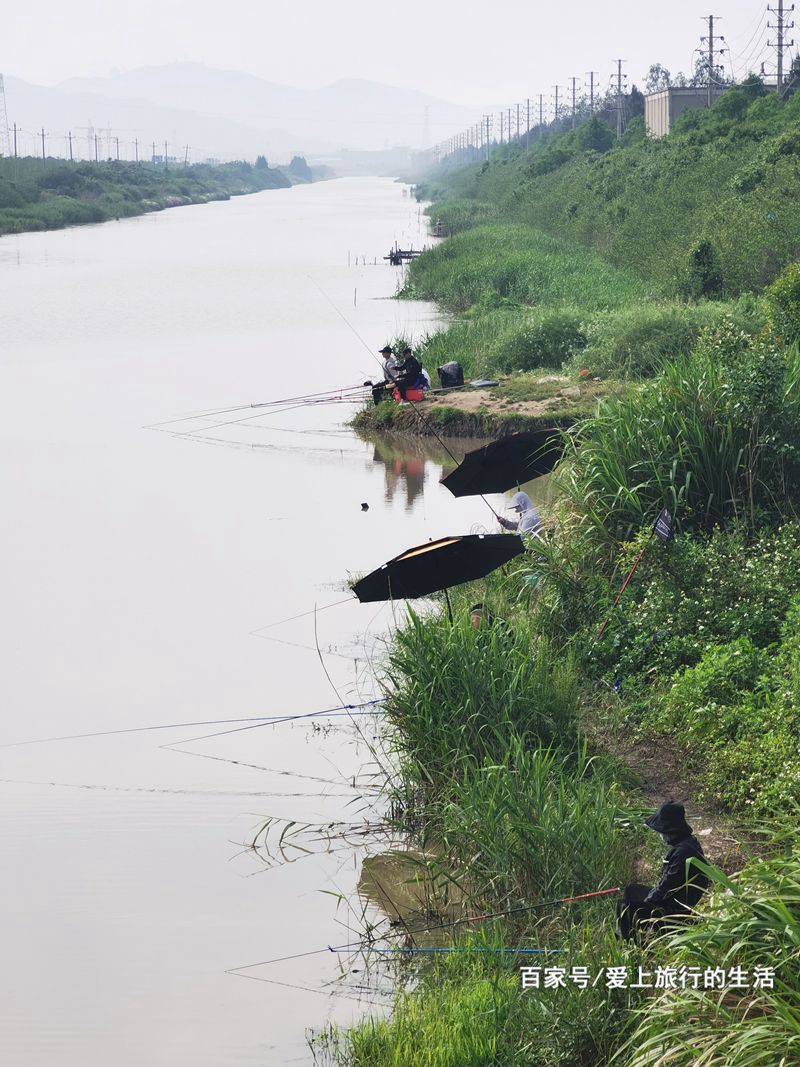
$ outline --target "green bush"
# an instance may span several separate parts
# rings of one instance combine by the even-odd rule
[[[564,362],[586,347],[586,336],[580,316],[576,312],[558,311],[536,316],[519,317],[517,326],[496,341],[492,355],[492,367],[503,373],[519,370],[528,371],[544,367],[560,368]]]
[[[667,680],[677,669],[696,665],[717,646],[743,641],[759,651],[779,642],[787,613],[800,590],[800,525],[791,521],[775,529],[766,528],[753,538],[744,527],[715,531],[709,536],[681,536],[668,545],[653,544],[640,566],[633,589],[623,598],[602,641],[595,647],[593,659],[600,667],[627,679]],[[618,569],[624,574],[637,547],[634,543]]]
[[[421,782],[437,787],[465,773],[467,766],[504,759],[511,736],[527,739],[533,744],[552,744],[573,733],[578,691],[575,667],[569,659],[552,662],[546,642],[535,641],[529,620],[520,614],[513,626],[496,625],[484,630],[473,631],[466,612],[452,624],[444,615],[423,618],[410,611],[408,625],[398,630],[390,650],[386,679],[386,716],[395,730],[395,738],[408,773]]]
[[[792,263],[786,268],[778,279],[767,289],[766,294],[769,305],[771,325],[776,334],[791,343],[800,340],[800,263]]]
[[[704,333],[691,356],[669,363],[654,382],[623,398],[601,403],[597,416],[586,421],[570,440],[569,459],[561,480],[584,522],[590,524],[601,538],[625,538],[651,521],[663,506],[670,506],[680,529],[709,528],[743,516],[755,524],[764,514],[781,515],[791,511],[800,489],[800,399],[797,350],[784,352],[765,342],[755,341],[728,323],[718,330]]]

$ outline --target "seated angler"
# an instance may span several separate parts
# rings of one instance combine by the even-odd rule
[[[403,352],[403,361],[400,365],[396,380],[397,390],[401,399],[405,402],[408,389],[424,389],[424,382],[422,366],[414,356],[411,347],[404,347]]]
[[[619,935],[627,940],[637,937],[639,923],[644,922],[644,928],[660,931],[672,920],[689,917],[710,882],[708,878],[693,861],[698,860],[705,862],[703,850],[685,819],[685,810],[682,804],[670,800],[644,822],[647,827],[658,832],[670,847],[663,862],[662,877],[655,887],[636,884],[627,885],[617,909]]]

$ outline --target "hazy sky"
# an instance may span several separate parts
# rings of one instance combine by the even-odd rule
[[[70,76],[107,75],[113,71],[186,60],[252,73],[275,82],[307,87],[324,85],[340,78],[364,78],[413,87],[477,109],[511,103],[539,93],[551,94],[553,85],[594,70],[605,89],[618,57],[625,59],[630,80],[640,83],[651,62],[661,62],[673,71],[690,70],[705,27],[700,16],[719,15],[719,31],[728,38],[735,71],[772,57],[766,46],[768,38],[766,3],[752,0],[714,0],[713,8],[687,0],[618,0],[614,3],[574,0],[568,3],[502,0],[472,6],[450,0],[323,0],[241,0],[227,4],[214,0],[142,0],[115,5],[112,0],[43,0],[19,7],[8,22],[0,62],[2,72],[49,86]]]

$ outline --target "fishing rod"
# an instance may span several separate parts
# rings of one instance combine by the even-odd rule
[[[366,947],[363,951],[379,954],[445,954],[470,953],[525,954],[534,954],[559,953],[563,952],[564,948],[538,947],[502,947],[466,946],[460,947],[401,948],[388,948]]]
[[[464,923],[505,917],[515,914],[607,895],[620,892],[620,886],[607,889],[537,903],[532,905],[522,905],[505,911],[473,916],[432,927],[419,928],[412,930],[408,928],[409,933],[426,933],[448,928]],[[323,948],[272,959],[231,969],[225,973],[235,973],[275,963],[284,962],[327,952],[336,953],[352,950],[365,950],[370,948],[370,943],[359,942]]]
[[[289,721],[319,717],[329,717],[337,713],[343,714],[383,702],[377,699],[362,704],[344,705],[319,711],[288,716],[266,716],[160,724],[142,727],[126,728],[43,738],[0,744],[0,748],[21,747],[61,741],[100,737],[211,725],[223,725],[235,723],[250,723],[254,725],[238,729],[248,729],[264,725],[276,725]],[[209,735],[211,737],[238,731],[233,730]]]
[[[210,418],[239,411],[250,410],[265,407],[271,407],[313,400],[321,397],[332,396],[339,393],[364,391],[365,387],[360,383],[339,388],[335,388],[315,393],[301,395],[263,402],[243,404],[219,409],[210,409],[148,425],[146,429],[156,429],[182,422],[205,418]]]
[[[335,714],[348,715],[357,712],[364,714],[377,713],[377,707],[374,712],[369,712],[360,710],[384,703],[382,699],[374,699],[360,704],[342,704],[332,709],[268,719],[264,721],[257,721],[250,725],[181,740],[174,744],[184,744],[251,730],[264,726],[272,726],[291,721],[305,720],[314,718],[331,717]],[[172,747],[169,744],[161,747],[166,748]]]

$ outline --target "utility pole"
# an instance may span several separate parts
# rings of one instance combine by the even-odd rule
[[[95,132],[94,137],[95,163],[99,163],[98,142],[98,137]]]
[[[189,146],[188,143],[185,147],[184,166],[187,167],[188,165]]]
[[[69,154],[69,158],[72,163],[73,160],[73,151],[72,134],[70,130],[68,134]]]
[[[622,64],[627,61],[620,59],[616,60],[617,66],[617,138],[620,139],[623,131],[623,83]]]
[[[135,161],[138,166],[139,161],[138,140],[138,136],[134,141],[135,149]]]
[[[559,86],[555,84],[554,88],[555,92],[554,107],[554,121],[556,125],[558,123],[559,115]]]
[[[45,134],[45,131],[43,127],[41,130],[42,154],[43,165],[47,164],[46,163]]]
[[[17,142],[17,136],[18,128],[16,122],[14,122],[13,127],[13,146],[14,158],[17,159],[18,157]]]
[[[511,108],[507,108],[507,140],[510,145],[512,138],[511,130],[512,126],[511,119]]]
[[[574,131],[576,124],[576,88],[577,78],[573,76],[571,79],[572,87],[571,85],[572,105],[572,128]]]
[[[776,30],[776,43],[768,42],[768,47],[774,47],[776,51],[777,65],[777,92],[781,95],[784,82],[784,54],[786,50],[794,45],[794,41],[786,41],[786,31],[794,27],[794,22],[786,22],[786,16],[795,9],[795,4],[785,8],[783,0],[778,0],[777,8],[769,7],[766,9],[777,16],[777,21],[774,25],[768,21],[767,27]]]
[[[152,144],[152,162],[155,167],[156,159],[156,145],[154,141]]]
[[[543,133],[544,121],[543,98],[544,94],[538,94],[539,104],[539,123],[540,137]]]
[[[526,153],[529,153],[530,141],[530,127],[531,123],[530,108],[531,103],[530,98],[527,98],[526,105]]]
[[[164,166],[166,172],[168,169],[168,143],[165,139],[164,146]]]
[[[491,132],[492,116],[487,114],[485,117],[486,125],[486,159],[488,163],[490,159]]]
[[[594,112],[595,80],[595,71],[588,72],[590,80],[590,114]]]
[[[502,146],[504,142],[504,113],[501,109],[500,116],[500,145]]]
[[[715,84],[718,84],[718,68],[715,62],[715,57],[717,53],[721,56],[726,52],[724,48],[716,48],[715,44],[714,23],[716,16],[710,15],[704,19],[708,24],[708,37],[701,37],[701,43],[707,45],[705,63],[707,71],[707,107],[711,108],[713,101],[713,91]],[[719,37],[719,41],[724,41],[724,37]]]
[[[118,136],[115,137],[116,151],[116,159],[118,163],[120,158],[119,151],[119,140]]]
[[[0,154],[5,157],[10,156],[9,130],[5,92],[3,74],[0,72]]]
[[[518,144],[520,140],[520,105],[521,104],[517,103],[516,108],[516,137]]]

